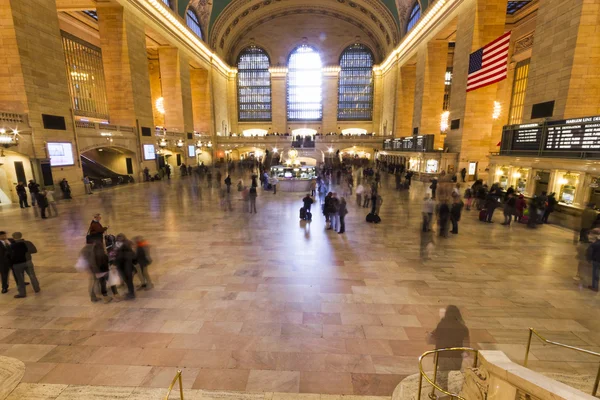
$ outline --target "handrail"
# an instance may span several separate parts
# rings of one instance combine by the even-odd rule
[[[169,397],[177,381],[179,381],[180,400],[184,400],[183,390],[182,383],[182,371],[178,369],[177,373],[169,387],[166,395],[165,400],[169,400]]]
[[[436,390],[446,395],[451,397],[451,400],[457,399],[458,400],[468,400],[456,394],[454,394],[445,390],[436,384],[439,353],[446,352],[453,352],[460,351],[461,353],[466,351],[474,354],[474,359],[473,368],[477,367],[478,357],[478,351],[472,348],[464,347],[454,347],[450,348],[437,349],[425,352],[419,358],[419,366],[420,374],[419,379],[417,400],[421,400],[422,383],[423,377],[432,386],[432,390],[428,397],[431,399],[437,399],[435,392]],[[434,370],[433,381],[429,378],[423,368],[422,361],[426,357],[431,354],[434,354]]]
[[[565,348],[579,352],[597,357],[600,357],[600,353],[595,352],[588,350],[548,340],[542,336],[533,328],[529,328],[529,336],[523,366],[527,368],[528,359],[530,351],[531,343],[533,335],[534,334],[543,342],[547,344],[554,345],[560,347]],[[593,397],[597,395],[600,379],[600,364],[596,377],[592,393]]]

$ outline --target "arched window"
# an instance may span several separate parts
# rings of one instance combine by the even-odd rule
[[[237,78],[238,96],[238,119],[241,121],[270,121],[272,117],[271,106],[271,85],[269,68],[270,64],[269,57],[263,49],[255,46],[251,46],[243,49],[238,58],[237,68],[238,70]]]
[[[172,4],[171,0],[162,0],[162,1],[168,8],[172,9]]]
[[[294,121],[303,120],[322,120],[322,65],[320,56],[315,49],[307,45],[298,46],[291,54],[288,63],[287,86],[287,112],[288,120]]]
[[[420,3],[416,1],[412,9],[408,20],[406,33],[407,32],[408,33],[416,24],[420,18],[421,14],[421,10]]]
[[[197,15],[191,8],[187,10],[186,15],[186,23],[189,28],[199,37],[203,40],[204,39],[202,29]]]
[[[346,48],[342,54],[340,60],[340,68],[338,90],[338,120],[355,121],[368,121],[372,120],[373,110],[373,67],[374,61],[372,53],[367,47],[361,44],[355,44]]]

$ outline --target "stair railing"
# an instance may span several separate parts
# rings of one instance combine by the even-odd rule
[[[169,387],[166,395],[165,400],[169,400],[169,397],[176,383],[179,382],[180,400],[184,400],[183,388],[182,383],[182,371],[178,369],[177,373],[174,378]]]
[[[419,379],[417,400],[421,400],[422,385],[423,377],[432,387],[431,393],[427,396],[433,400],[437,399],[436,390],[450,397],[451,400],[457,399],[458,400],[468,400],[456,394],[452,393],[442,388],[436,383],[440,353],[449,352],[469,352],[474,354],[473,368],[477,367],[478,359],[478,351],[472,348],[464,347],[455,347],[449,348],[437,349],[425,352],[419,358],[419,366],[420,374]],[[429,378],[423,367],[423,362],[424,358],[432,354],[434,355],[434,360],[433,379]]]
[[[533,335],[534,335],[541,341],[545,344],[547,344],[572,350],[578,352],[586,354],[597,357],[600,357],[600,353],[595,352],[588,350],[548,340],[542,336],[533,328],[529,328],[529,336],[523,366],[527,368],[528,359],[530,351],[532,339]],[[596,377],[592,392],[593,397],[597,395],[600,379],[600,364]]]

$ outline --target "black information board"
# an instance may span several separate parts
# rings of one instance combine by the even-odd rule
[[[387,150],[410,151],[417,151],[424,152],[433,151],[434,139],[434,135],[416,135],[418,136],[413,136],[397,138],[393,139],[394,140],[388,139],[384,140],[383,147]]]
[[[508,128],[513,133],[512,148],[513,150],[526,151],[535,151],[539,150],[542,137],[543,126],[539,124],[525,124],[521,125],[514,125]]]
[[[415,143],[414,137],[405,137],[403,140],[403,150],[411,151],[415,149]]]
[[[595,117],[589,117],[558,121],[549,121],[547,124],[547,135],[543,150],[548,151],[588,151],[592,150],[596,151],[600,150],[600,116]]]

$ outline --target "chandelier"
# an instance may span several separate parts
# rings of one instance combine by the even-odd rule
[[[0,146],[7,148],[18,145],[18,141],[19,139],[18,134],[18,130],[12,128],[12,132],[7,132],[5,128],[0,128]]]

